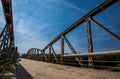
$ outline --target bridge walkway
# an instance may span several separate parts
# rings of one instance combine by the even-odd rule
[[[26,70],[29,74],[30,72],[31,77],[35,79],[119,79],[120,72],[116,72],[110,71],[100,70],[92,69],[84,68],[69,66],[57,64],[48,63],[39,61],[25,59],[21,59],[20,64],[25,68],[25,72]]]

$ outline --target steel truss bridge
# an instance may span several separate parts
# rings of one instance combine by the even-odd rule
[[[1,0],[4,14],[6,23],[3,29],[0,34],[0,74],[1,76],[1,72],[5,72],[3,70],[3,68],[8,67],[9,67],[16,62],[17,56],[18,56],[17,51],[17,47],[15,46],[14,35],[13,21],[12,10],[12,5],[11,0]]]
[[[97,27],[105,32],[115,39],[119,44],[120,42],[120,37],[116,35],[116,34],[112,32],[100,23],[96,21],[93,17],[106,9],[112,5],[115,5],[113,4],[119,1],[117,0],[105,0],[105,2],[101,4],[87,14],[81,18],[60,34],[54,39],[46,46],[42,49],[36,48],[32,48],[29,50],[28,51],[24,57],[26,58],[33,59],[41,61],[52,62],[54,63],[67,64],[77,65],[83,67],[100,67],[107,68],[111,67],[111,63],[113,65],[120,64],[120,60],[116,61],[101,60],[97,60],[94,58],[100,57],[104,57],[111,56],[120,55],[120,50],[110,51],[98,52],[94,52],[93,48],[92,33],[91,26],[92,28],[91,23],[95,24],[96,26]],[[6,23],[6,24],[3,30],[0,35],[0,58],[1,56],[0,62],[0,66],[6,65],[9,64],[10,61],[16,61],[17,57],[17,47],[15,46],[14,37],[13,21],[12,14],[12,5],[11,0],[1,0],[4,12]],[[84,53],[78,54],[72,45],[67,38],[66,35],[83,23],[87,24],[86,25],[87,39],[88,48],[88,52],[86,53]],[[57,54],[53,46],[53,44],[57,42],[59,40],[61,40],[61,54]],[[66,43],[70,50],[71,50],[72,54],[65,54],[65,43]],[[49,50],[49,54],[46,54],[46,50]],[[101,65],[97,63],[102,63],[106,65]]]

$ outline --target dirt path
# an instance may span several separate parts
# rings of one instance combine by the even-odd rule
[[[113,72],[109,71],[97,70],[93,69],[81,68],[68,66],[55,64],[48,63],[37,61],[25,59],[22,59],[22,61],[20,63],[32,76],[34,79],[120,79],[120,72]]]

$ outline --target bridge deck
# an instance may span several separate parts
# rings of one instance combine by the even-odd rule
[[[98,70],[93,69],[81,68],[68,66],[56,64],[47,63],[38,61],[31,60],[25,59],[21,59],[23,60],[19,63],[27,70],[25,71],[29,72],[34,79],[119,79],[120,72],[114,72],[110,71]]]

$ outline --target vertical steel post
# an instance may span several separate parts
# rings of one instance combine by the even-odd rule
[[[43,52],[41,49],[41,61],[43,61],[43,56],[44,58]]]
[[[49,46],[49,62],[51,62],[51,46]]]
[[[37,49],[35,49],[34,54],[34,60],[36,60],[36,57]]]
[[[64,51],[64,39],[62,35],[61,37],[61,64],[63,63],[64,57],[63,59]]]
[[[38,56],[39,62],[41,59],[40,60],[41,57],[41,50],[39,48]]]
[[[37,60],[39,60],[39,49],[37,49]]]
[[[41,50],[41,52],[46,62],[47,60],[48,62],[46,55],[45,54],[45,50]]]
[[[90,19],[88,17],[86,20],[86,24],[87,36],[88,47],[88,51],[89,53],[93,53],[93,46],[92,39],[91,28]],[[88,56],[88,59],[89,67],[93,66],[92,65],[92,56]]]

